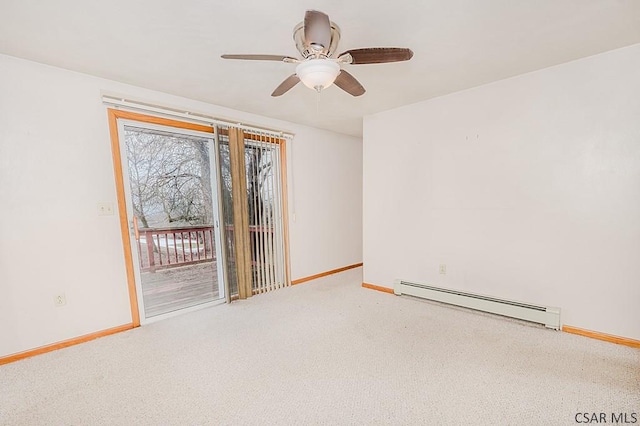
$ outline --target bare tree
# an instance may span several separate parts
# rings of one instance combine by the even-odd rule
[[[211,224],[213,215],[209,150],[209,143],[207,139],[150,130],[126,127],[127,150],[130,174],[130,182],[134,212],[138,216],[144,227],[149,227],[151,223],[204,224]]]

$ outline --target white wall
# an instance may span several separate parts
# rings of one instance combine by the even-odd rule
[[[290,147],[288,154],[294,158],[292,163],[294,178],[287,183],[296,191],[289,199],[291,258],[292,275],[293,279],[305,277],[338,268],[362,262],[362,140],[306,127],[298,130],[294,143]]]
[[[562,308],[563,323],[592,330],[640,339],[640,120],[640,44],[364,118],[364,282],[392,287],[395,278],[399,278]],[[446,263],[447,275],[438,274],[438,265]]]
[[[296,209],[296,220],[290,227],[292,274],[294,279],[359,262],[362,258],[361,215],[362,144],[360,139],[253,115],[14,58],[0,55],[0,292],[0,357],[131,322],[120,229],[117,216],[98,216],[96,203],[117,202],[106,109],[101,100],[101,91],[115,93],[240,121],[295,132],[297,137],[289,145],[289,169],[295,172],[289,177],[290,216]],[[53,295],[59,292],[66,293],[67,306],[54,308]]]

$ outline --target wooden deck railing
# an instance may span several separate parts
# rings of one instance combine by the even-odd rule
[[[139,228],[137,241],[141,271],[150,272],[161,269],[215,260],[216,256],[212,226],[192,226],[194,227],[168,228]]]
[[[211,261],[215,261],[217,257],[213,230],[212,226],[185,226],[178,228],[142,228],[136,229],[136,240],[138,248],[140,268],[142,272],[153,272],[157,270]],[[254,257],[257,249],[256,245],[259,240],[258,234],[273,233],[272,229],[250,225],[249,230],[252,249],[252,257]],[[233,245],[233,225],[226,225],[223,238],[227,240],[226,243]],[[254,258],[251,263],[256,263]]]

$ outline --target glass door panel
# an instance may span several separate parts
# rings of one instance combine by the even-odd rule
[[[122,146],[125,186],[127,194],[127,209],[132,232],[132,250],[137,264],[136,279],[140,309],[145,319],[212,302],[224,297],[222,261],[219,233],[217,190],[214,140],[212,134],[135,122],[121,121],[119,130]]]

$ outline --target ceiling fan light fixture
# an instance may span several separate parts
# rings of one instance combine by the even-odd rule
[[[335,80],[340,73],[340,67],[336,62],[325,59],[310,59],[299,64],[296,69],[296,73],[299,78],[306,86],[319,92],[324,89],[332,85]]]

